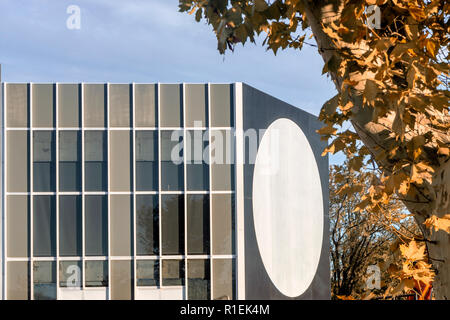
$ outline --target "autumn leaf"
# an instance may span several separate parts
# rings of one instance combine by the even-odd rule
[[[450,125],[449,102],[450,93],[448,88],[450,68],[448,52],[448,5],[439,0],[427,1],[393,0],[337,1],[335,7],[326,2],[290,0],[282,1],[256,0],[244,1],[206,0],[180,0],[180,11],[188,13],[195,7],[201,8],[203,13],[197,10],[196,20],[203,19],[212,26],[217,38],[219,52],[223,54],[237,43],[255,42],[260,36],[263,40],[262,45],[276,54],[279,50],[302,49],[306,34],[316,41],[307,44],[315,48],[325,62],[322,70],[333,82],[336,88],[336,96],[326,102],[321,109],[319,119],[323,124],[323,128],[317,131],[325,141],[334,136],[335,140],[324,150],[323,155],[342,151],[354,171],[363,170],[364,164],[373,162],[374,169],[380,172],[380,179],[376,179],[353,211],[359,214],[368,211],[375,215],[383,213],[389,217],[389,212],[383,211],[383,207],[395,198],[404,199],[413,214],[427,214],[429,218],[438,210],[445,210],[437,201],[445,197],[446,188],[435,188],[445,165],[450,161],[449,140]],[[433,277],[425,264],[419,263],[420,268],[407,276],[401,268],[395,273],[398,281],[427,281]],[[381,29],[370,28],[364,11],[368,5],[379,5],[382,11]],[[353,125],[354,135],[347,135],[345,125]],[[441,297],[450,295],[436,290],[435,294]],[[437,226],[446,230],[446,219]],[[410,288],[410,283],[402,283],[401,289]],[[319,18],[313,12],[327,13]]]
[[[364,95],[366,99],[369,103],[373,104],[373,102],[376,98],[378,93],[378,87],[375,81],[371,80],[367,80],[366,82],[364,91]]]
[[[436,231],[442,230],[448,233],[450,233],[450,214],[447,214],[442,217],[438,217],[434,215],[430,217],[425,220],[424,224],[427,228],[431,228],[435,230]]]
[[[265,0],[254,0],[255,7],[256,11],[260,12],[265,10],[269,7],[268,6]]]
[[[336,297],[340,300],[354,300],[356,299],[351,296],[339,295],[338,295]]]
[[[426,47],[427,51],[433,58],[436,57],[436,53],[437,53],[436,49],[437,49],[436,43],[432,40],[428,39],[426,43]]]
[[[318,130],[317,129],[317,133],[321,134],[322,135],[332,135],[336,133],[337,131],[337,129],[331,126],[326,126],[322,128]]]
[[[400,250],[403,256],[408,260],[416,261],[425,259],[425,247],[424,245],[420,246],[418,246],[416,241],[411,241],[408,245],[402,244],[400,246]]]
[[[409,10],[410,13],[413,18],[418,21],[423,21],[426,17],[426,15],[423,9],[418,7],[412,6],[414,7],[410,7]]]

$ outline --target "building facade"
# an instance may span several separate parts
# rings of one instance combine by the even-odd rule
[[[73,84],[2,83],[2,212],[1,239],[2,261],[1,294],[3,299],[166,299],[328,298],[329,292],[327,208],[327,160],[318,156],[323,146],[315,132],[319,125],[315,117],[240,83],[231,84]],[[288,134],[287,142],[296,146],[295,157],[305,159],[301,172],[312,172],[316,175],[293,174],[296,179],[310,187],[303,191],[309,200],[300,207],[289,200],[272,201],[270,195],[278,199],[276,178],[297,189],[289,177],[265,172],[265,160],[274,152],[267,133]],[[281,225],[273,221],[279,209],[282,222],[288,223],[289,244],[274,254],[275,246],[287,241],[279,233]],[[277,163],[295,173],[299,164],[281,157]],[[299,227],[304,236],[297,238],[289,231]],[[257,134],[252,153],[252,129]],[[291,271],[282,268],[279,263],[292,265]],[[297,273],[304,274],[298,279],[288,277]],[[282,150],[281,154],[291,154],[290,148]],[[297,241],[304,242],[302,249],[295,245]],[[281,115],[280,124],[271,126]],[[307,223],[317,226],[312,232]]]

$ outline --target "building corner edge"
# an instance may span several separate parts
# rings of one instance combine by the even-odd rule
[[[237,300],[245,300],[245,245],[244,212],[244,145],[243,122],[243,82],[236,82],[234,85],[234,92],[235,138],[236,143],[235,164],[235,195],[236,239],[236,280],[237,286],[236,290]]]

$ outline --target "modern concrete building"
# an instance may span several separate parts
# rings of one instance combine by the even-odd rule
[[[324,144],[315,132],[320,126],[315,117],[244,84],[70,84],[2,83],[2,163],[1,278],[1,299],[328,299],[330,295],[328,249],[328,159],[320,156]]]

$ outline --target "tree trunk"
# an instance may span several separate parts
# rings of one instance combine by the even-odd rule
[[[436,276],[433,286],[433,294],[436,299],[450,299],[450,234],[443,231],[434,232],[424,227],[423,222],[432,215],[442,216],[450,212],[450,164],[448,160],[435,170],[432,183],[433,188],[432,199],[410,199],[406,198],[404,202],[409,211],[414,215],[425,237],[429,255],[432,264],[436,272]],[[333,41],[322,31],[322,23],[336,19],[340,10],[332,5],[337,1],[315,0],[304,0],[305,12],[308,21],[318,45],[319,51],[325,62],[333,55],[333,51],[328,49],[334,47]],[[386,145],[387,139],[385,132],[385,128],[378,124],[371,122],[372,116],[370,108],[362,108],[361,100],[356,96],[351,100],[354,104],[354,115],[351,120],[353,126],[362,141],[374,156],[378,153],[376,145]],[[331,72],[330,75],[336,86],[337,90],[341,91],[342,80],[338,75]],[[422,194],[427,194],[430,190],[425,190],[425,187],[417,187]],[[390,165],[386,163],[377,163],[385,169],[389,169]],[[428,203],[417,203],[422,201]],[[385,121],[392,121],[391,118]],[[320,49],[327,48],[327,50]]]

